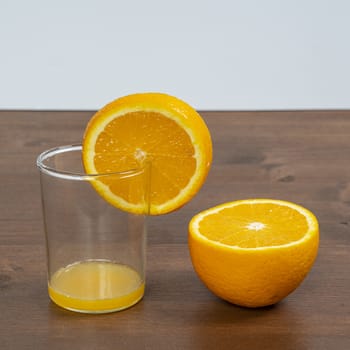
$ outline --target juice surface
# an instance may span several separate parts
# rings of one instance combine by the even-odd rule
[[[141,299],[144,293],[144,283],[139,274],[133,269],[125,265],[102,260],[87,260],[89,261],[79,262],[60,269],[51,277],[48,287],[50,297],[55,303],[64,308],[76,311],[91,313],[99,313],[110,312],[124,309],[133,305]]]

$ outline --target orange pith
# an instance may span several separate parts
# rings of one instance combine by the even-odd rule
[[[192,262],[196,272],[205,285],[216,295],[235,304],[248,307],[259,307],[273,304],[281,300],[297,288],[307,275],[311,268],[317,255],[319,235],[317,219],[309,210],[292,203],[283,201],[267,199],[252,199],[222,204],[197,214],[191,221],[189,227],[189,245]]]
[[[163,214],[176,209],[188,202],[198,191],[205,179],[210,167],[212,155],[210,134],[203,120],[195,110],[181,100],[168,95],[156,93],[146,93],[126,96],[116,100],[106,106],[96,113],[87,126],[84,137],[83,148],[83,160],[86,171],[92,173],[111,173],[142,167],[144,163],[151,163],[150,214]],[[106,180],[102,181],[106,186],[98,191],[114,205],[123,207],[132,211],[138,211],[138,196],[127,191],[125,184]]]

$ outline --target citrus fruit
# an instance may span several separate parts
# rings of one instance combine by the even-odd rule
[[[84,134],[82,156],[86,172],[94,174],[102,174],[118,172],[141,167],[146,163],[151,163],[150,190],[150,215],[164,214],[179,208],[190,200],[199,190],[206,178],[212,161],[212,145],[209,130],[201,117],[190,105],[175,97],[161,93],[140,93],[126,96],[117,99],[103,107],[92,117],[87,126]],[[108,201],[117,207],[133,212],[140,212],[142,208],[137,193],[137,186],[128,186],[131,191],[126,191],[126,185],[113,183],[107,179],[93,182],[95,189]]]
[[[310,271],[317,254],[319,238],[319,231],[317,219],[310,211],[296,204],[284,201],[269,199],[248,199],[223,204],[204,211],[193,217],[189,225],[189,249],[194,268],[199,277],[212,292],[225,300],[238,305],[248,307],[260,307],[275,304],[296,289]]]

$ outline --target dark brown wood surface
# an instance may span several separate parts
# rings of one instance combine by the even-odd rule
[[[81,142],[84,127],[93,112],[0,111],[0,349],[211,349],[296,349],[301,350],[350,349],[350,111],[226,112],[202,112],[211,131],[214,149],[214,162],[206,183],[196,197],[186,206],[174,213],[149,219],[147,287],[144,299],[131,309],[122,312],[99,316],[78,314],[63,310],[51,303],[47,295],[45,245],[42,221],[38,172],[35,165],[36,156],[45,149],[60,145]],[[319,255],[311,273],[297,290],[276,306],[260,309],[244,309],[222,301],[210,293],[198,279],[192,268],[187,247],[187,226],[190,219],[197,212],[222,202],[251,197],[265,197],[289,200],[305,206],[314,212],[319,219],[321,231]]]

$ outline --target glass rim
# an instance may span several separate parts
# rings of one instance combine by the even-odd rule
[[[76,144],[64,145],[51,148],[46,150],[39,154],[36,160],[36,164],[40,171],[49,175],[65,179],[78,180],[89,180],[104,177],[117,176],[121,178],[130,177],[143,173],[146,165],[145,163],[143,167],[141,163],[139,167],[130,169],[124,171],[103,173],[92,173],[92,174],[83,172],[60,170],[54,167],[45,164],[45,161],[50,158],[59,154],[82,150],[82,144],[78,143]]]

